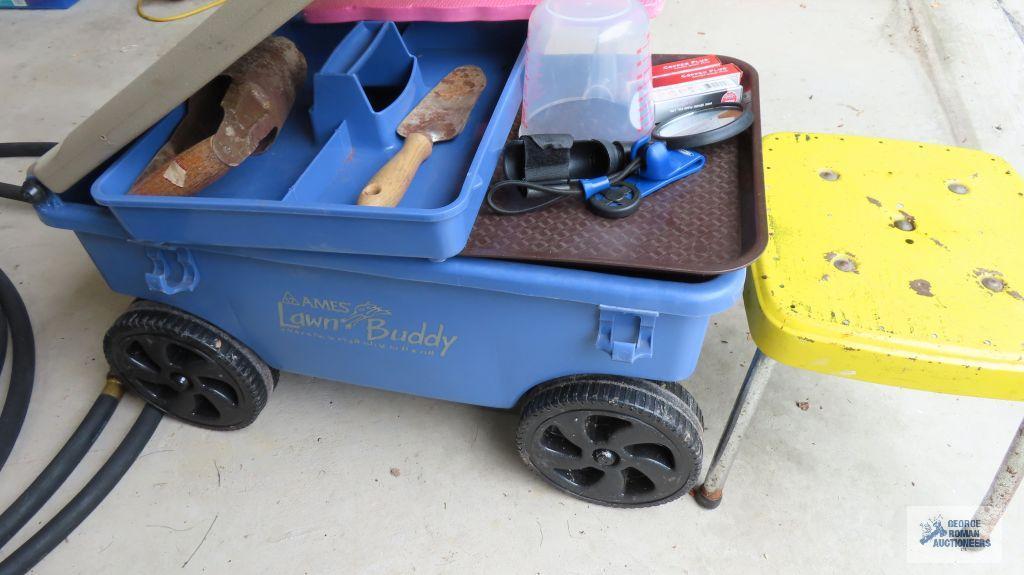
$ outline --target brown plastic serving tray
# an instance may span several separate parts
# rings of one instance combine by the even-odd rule
[[[767,242],[767,225],[762,164],[759,88],[757,71],[744,61],[719,56],[722,61],[734,63],[744,71],[743,82],[755,114],[755,124],[740,136],[698,150],[707,156],[707,165],[703,171],[663,189],[645,199],[639,212],[623,220],[610,220],[593,215],[581,201],[566,200],[538,212],[513,216],[497,216],[485,206],[481,210],[462,256],[553,264],[618,273],[638,273],[655,275],[712,276],[746,267],[760,256]],[[686,58],[686,55],[654,55],[655,64]],[[503,178],[502,162],[498,161],[495,179]]]

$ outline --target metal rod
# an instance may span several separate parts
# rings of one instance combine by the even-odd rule
[[[1015,493],[1024,481],[1024,420],[1022,420],[1002,463],[985,497],[975,515],[975,519],[981,520],[981,534],[983,538],[988,539],[1003,515]]]
[[[725,483],[738,451],[739,446],[756,411],[776,362],[757,350],[753,358],[713,459],[704,483],[695,494],[697,501],[705,508],[714,509],[720,504]]]

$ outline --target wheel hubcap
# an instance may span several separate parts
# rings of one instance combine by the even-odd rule
[[[204,350],[179,339],[153,334],[142,334],[128,337],[121,341],[117,367],[126,380],[144,399],[180,419],[214,427],[234,425],[244,420],[249,406],[246,394],[240,392],[234,377]]]
[[[172,387],[178,391],[184,391],[189,387],[189,382],[187,378],[183,375],[173,375],[168,378],[168,382]]]
[[[533,433],[530,451],[531,460],[540,473],[557,485],[583,498],[607,503],[633,505],[651,503],[669,497],[684,487],[696,463],[691,456],[685,456],[664,433],[635,417],[607,411],[572,411],[555,415],[538,426]]]
[[[607,467],[615,465],[619,460],[618,454],[608,449],[598,449],[593,454],[594,459],[597,464],[603,467]]]

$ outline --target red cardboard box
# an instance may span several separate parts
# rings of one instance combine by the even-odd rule
[[[655,122],[660,123],[679,114],[727,103],[740,103],[743,97],[742,72],[735,64],[721,64],[716,56],[704,56],[654,67],[652,99],[655,107]]]
[[[683,60],[676,61],[658,65],[652,66],[652,76],[656,78],[662,76],[706,68],[721,66],[721,61],[717,56],[711,55],[705,55]]]
[[[734,64],[727,64],[707,68],[695,69],[659,76],[655,75],[653,82],[654,88],[658,88],[697,81],[702,81],[721,80],[730,82],[733,85],[739,85],[742,77],[742,71]]]

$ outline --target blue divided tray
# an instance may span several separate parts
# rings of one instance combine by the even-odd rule
[[[307,57],[312,74],[275,143],[265,154],[254,156],[194,197],[127,196],[130,186],[167,139],[184,114],[184,105],[173,111],[128,148],[92,185],[95,201],[109,207],[133,239],[156,243],[253,247],[443,259],[459,254],[465,245],[521,100],[523,23],[412,23],[400,30],[394,23],[367,22],[340,26],[315,26],[293,21],[279,33],[294,39]],[[398,208],[355,206],[359,191],[403,143],[395,131],[402,119],[438,81],[458,65],[475,64],[483,69],[489,81],[463,132],[452,141],[437,144],[431,157],[422,166]]]

